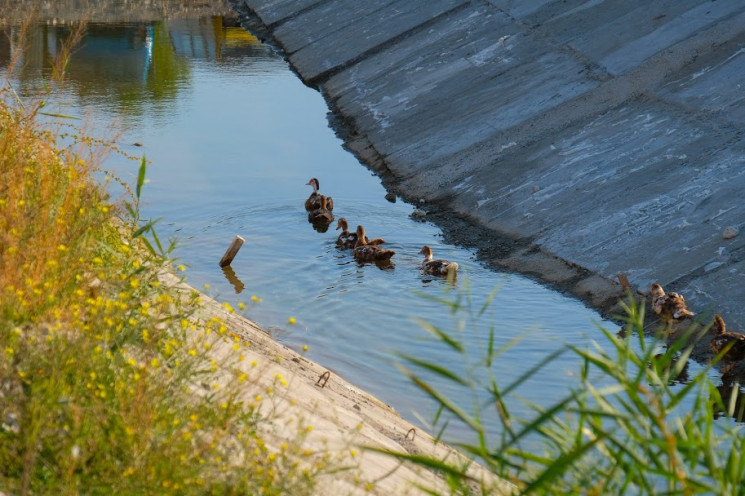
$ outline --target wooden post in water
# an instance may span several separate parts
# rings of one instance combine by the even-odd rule
[[[220,267],[225,267],[230,265],[245,241],[242,237],[237,235],[232,242],[226,251],[219,263]]]

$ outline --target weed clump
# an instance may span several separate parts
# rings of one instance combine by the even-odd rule
[[[246,363],[240,350],[248,345],[219,318],[201,314],[200,294],[166,283],[173,243],[164,248],[155,232],[154,223],[140,220],[139,205],[147,161],[142,159],[138,181],[128,200],[119,205],[110,202],[103,186],[95,178],[104,156],[115,148],[79,133],[66,136],[67,146],[60,146],[60,133],[38,122],[43,102],[20,102],[8,83],[0,91],[0,276],[0,487],[10,494],[57,494],[87,492],[114,494],[174,493],[179,494],[311,494],[318,475],[329,469],[330,455],[309,450],[303,445],[309,429],[300,422],[287,442],[274,442],[264,435],[272,421],[272,390],[260,385],[261,365]],[[281,376],[275,388],[287,386]]]

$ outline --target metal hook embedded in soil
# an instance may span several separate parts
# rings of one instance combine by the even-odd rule
[[[330,377],[330,373],[329,371],[325,371],[319,378],[316,383],[316,385],[321,387],[321,388],[325,387],[325,386],[328,381]]]

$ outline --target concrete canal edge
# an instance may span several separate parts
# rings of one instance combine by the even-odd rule
[[[348,149],[382,178],[387,189],[412,204],[423,203],[428,219],[441,225],[447,238],[478,249],[481,259],[493,266],[529,274],[578,297],[610,317],[623,293],[616,275],[625,273],[637,295],[643,295],[654,281],[685,295],[690,307],[707,320],[714,311],[733,323],[745,318],[744,236],[737,236],[745,221],[745,160],[743,96],[740,80],[745,68],[745,4],[738,0],[664,2],[659,0],[626,2],[571,0],[433,0],[425,3],[405,0],[230,0],[246,28],[280,50],[302,81],[322,92],[333,112],[333,124]],[[706,348],[699,349],[697,359],[706,359]]]
[[[297,434],[297,424],[313,427],[303,442],[303,448],[318,453],[331,453],[338,466],[346,469],[317,478],[316,494],[407,495],[428,494],[422,488],[441,494],[449,492],[443,474],[412,464],[402,464],[393,456],[364,449],[368,447],[411,455],[423,455],[450,462],[461,467],[469,466],[468,475],[495,494],[513,494],[515,486],[500,479],[477,463],[473,463],[447,444],[438,441],[421,429],[407,421],[393,408],[330,371],[277,341],[258,325],[191,287],[173,273],[164,272],[160,280],[176,294],[188,295],[198,292],[204,305],[195,318],[206,321],[216,317],[249,346],[241,350],[244,363],[257,364],[258,375],[252,375],[255,387],[245,388],[248,396],[276,386],[276,377],[286,378],[286,388],[276,388],[271,401],[263,401],[262,406],[268,406],[271,425],[261,424],[268,443],[273,440],[278,448],[283,442],[291,442]],[[234,353],[231,341],[212,346],[211,351],[218,360]]]

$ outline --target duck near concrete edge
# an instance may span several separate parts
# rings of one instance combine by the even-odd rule
[[[688,318],[692,318],[695,314],[688,309],[683,296],[675,292],[665,292],[659,283],[654,283],[649,290],[652,297],[652,308],[654,312],[665,324],[668,329],[674,324]]]
[[[428,274],[440,276],[448,276],[451,274],[455,276],[459,267],[457,263],[442,259],[433,259],[433,253],[431,247],[424,245],[418,254],[423,254],[425,258],[422,263],[422,269]]]

